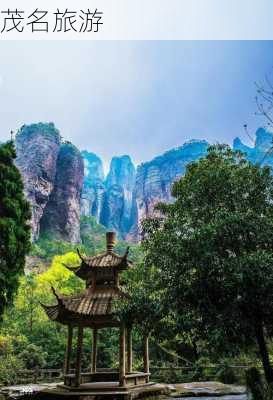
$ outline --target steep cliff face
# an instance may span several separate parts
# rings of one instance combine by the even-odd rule
[[[273,167],[273,153],[268,151],[273,147],[273,133],[263,128],[259,128],[256,132],[256,138],[255,143],[253,147],[245,146],[237,136],[233,143],[233,147],[235,150],[239,150],[245,153],[247,159],[251,162],[255,164],[257,163],[261,165],[268,165]]]
[[[84,162],[84,175],[83,190],[81,200],[81,214],[84,216],[95,216],[97,223],[100,219],[101,211],[102,211],[103,197],[105,191],[103,165],[101,160],[96,154],[84,151],[81,154],[83,158]]]
[[[84,160],[84,180],[83,191],[81,201],[81,215],[86,216],[94,216],[97,221],[109,229],[114,229],[119,233],[120,237],[124,238],[135,222],[136,216],[136,211],[135,202],[133,197],[133,193],[135,185],[135,177],[136,173],[135,168],[129,156],[114,157],[111,162],[110,169],[106,179],[104,179],[102,160],[95,154],[85,151],[81,153]]]
[[[33,238],[35,240],[39,237],[40,223],[45,207],[48,201],[53,189],[56,171],[56,162],[60,146],[61,139],[59,132],[52,123],[47,124],[40,123],[27,126],[25,125],[20,129],[16,136],[16,146],[17,156],[16,163],[21,172],[23,178],[26,196],[30,202],[32,210],[32,220],[31,222]]]
[[[78,242],[80,239],[80,199],[84,172],[83,167],[83,160],[78,150],[70,143],[61,144],[61,137],[59,132],[52,123],[37,123],[39,124],[25,125],[18,131],[16,138],[16,144],[17,156],[16,163],[23,177],[25,190],[26,195],[31,205],[32,211],[32,226],[33,240],[37,240],[41,233],[51,235],[70,242]]]
[[[186,165],[190,162],[198,159],[206,154],[208,143],[205,141],[192,141],[185,144],[181,147],[170,151],[150,161],[139,166],[136,173],[135,167],[129,156],[115,157],[112,159],[109,172],[105,181],[103,183],[102,166],[101,160],[95,155],[86,152],[82,153],[85,160],[85,180],[83,194],[81,202],[81,213],[86,216],[91,215],[96,217],[97,221],[109,229],[114,229],[119,233],[120,237],[129,240],[135,240],[138,236],[139,224],[142,219],[153,214],[155,205],[160,201],[172,202],[171,189],[172,183],[184,174]]]
[[[157,157],[151,161],[140,165],[137,169],[136,182],[134,195],[136,199],[137,207],[137,217],[136,226],[144,218],[150,216],[154,213],[154,208],[157,203],[162,201],[167,202],[172,202],[171,189],[173,182],[182,176],[185,172],[186,165],[190,162],[198,159],[206,155],[208,144],[206,141],[191,141],[186,143],[181,147],[167,152],[161,156]],[[132,231],[134,236],[137,232],[137,228],[135,225]]]
[[[206,155],[208,145],[207,141],[190,141],[181,146],[138,166],[137,173],[129,156],[114,157],[111,162],[109,173],[105,180],[101,158],[87,151],[80,152],[70,142],[62,143],[59,132],[52,123],[48,124],[39,123],[21,127],[16,137],[17,158],[16,163],[22,173],[26,194],[32,206],[32,228],[34,241],[38,238],[41,233],[74,243],[80,242],[80,213],[85,217],[94,216],[96,220],[107,228],[116,230],[121,238],[129,240],[136,240],[139,236],[139,226],[142,219],[153,214],[155,205],[160,201],[167,202],[172,202],[171,189],[173,182],[182,176],[188,163]],[[269,151],[273,145],[273,134],[268,130],[261,128],[256,131],[256,139],[253,147],[246,146],[238,137],[234,141],[233,147],[245,153],[248,160],[252,162],[273,167],[273,154]]]
[[[41,234],[49,235],[72,243],[76,243],[80,242],[80,201],[83,183],[84,171],[84,167],[83,160],[79,151],[75,146],[68,142],[61,145],[57,160],[54,187],[44,211],[41,221]]]
[[[123,239],[130,230],[136,219],[134,200],[133,193],[135,185],[135,181],[136,173],[134,165],[128,155],[118,157],[114,157],[111,162],[109,173],[105,182],[105,190],[102,210],[99,222],[108,228],[117,230],[120,235]]]

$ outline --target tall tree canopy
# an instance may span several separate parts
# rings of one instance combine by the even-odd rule
[[[31,218],[29,205],[25,199],[23,192],[23,183],[19,172],[14,163],[16,156],[15,146],[12,141],[0,146],[0,319],[2,315],[5,307],[11,301],[18,286],[18,280],[19,276],[23,271],[25,260],[25,255],[30,247],[30,234],[29,219]]]
[[[235,352],[245,346],[246,348],[256,343],[259,347],[267,382],[273,382],[273,372],[268,353],[266,339],[273,335],[273,181],[269,168],[261,168],[246,161],[241,153],[233,152],[226,144],[209,147],[207,157],[188,165],[185,176],[174,184],[173,189],[174,203],[169,205],[159,204],[162,217],[148,220],[144,223],[144,247],[146,251],[146,265],[156,265],[160,270],[163,284],[167,292],[166,301],[176,312],[178,322],[182,330],[191,330],[201,340],[208,340],[212,350]]]

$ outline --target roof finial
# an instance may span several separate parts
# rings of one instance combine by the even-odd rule
[[[14,140],[14,132],[12,129],[10,133],[11,139],[12,143]]]
[[[110,253],[112,252],[115,244],[116,238],[116,233],[114,232],[106,232],[106,238],[107,248],[107,252]]]

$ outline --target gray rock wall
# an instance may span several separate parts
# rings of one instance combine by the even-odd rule
[[[173,182],[180,178],[185,172],[186,165],[190,162],[194,161],[206,155],[208,144],[206,141],[190,141],[180,147],[167,152],[149,162],[140,165],[137,169],[135,190],[134,195],[136,199],[137,209],[137,221],[129,234],[131,238],[136,238],[139,233],[139,226],[143,218],[152,216],[154,213],[154,207],[159,202],[166,202],[168,203],[172,201],[171,190]]]
[[[16,164],[22,174],[26,196],[31,205],[32,213],[32,218],[31,222],[33,241],[37,240],[41,233],[53,235],[60,239],[75,243],[80,241],[80,200],[82,188],[84,172],[83,161],[79,151],[70,143],[61,143],[61,137],[59,132],[55,127],[53,123],[37,123],[39,124],[24,125],[18,132],[15,140],[17,155]]]
[[[80,243],[80,202],[82,190],[84,173],[84,167],[83,160],[79,151],[75,146],[70,143],[65,143],[61,145],[57,160],[54,187],[44,211],[41,221],[41,234],[47,235],[72,243]]]
[[[32,225],[33,239],[37,240],[40,234],[51,235],[70,242],[76,243],[80,241],[80,214],[86,216],[94,216],[96,220],[107,228],[115,230],[121,238],[129,240],[138,240],[140,232],[139,228],[141,220],[154,214],[155,205],[159,202],[172,202],[171,190],[173,182],[178,179],[185,173],[186,165],[206,155],[208,145],[206,141],[190,141],[181,146],[138,166],[137,171],[129,156],[113,157],[108,175],[105,180],[102,160],[96,155],[87,151],[79,152],[75,146],[68,142],[62,143],[59,132],[52,123],[46,124],[40,123],[22,127],[16,137],[17,158],[16,163],[22,173],[27,197],[31,203],[32,211]],[[246,146],[238,137],[234,141],[233,148],[245,153],[247,159],[252,162],[273,167],[273,155],[271,151],[273,144],[273,134],[266,129],[261,128],[256,131],[256,139],[253,147]]]
[[[81,200],[81,214],[85,216],[94,216],[97,222],[99,222],[102,210],[103,198],[105,190],[104,181],[104,176],[103,165],[101,159],[96,155],[87,151],[83,151],[81,154],[83,158],[84,162],[84,177],[83,190]]]
[[[16,147],[17,155],[16,164],[22,174],[26,196],[30,202],[32,210],[32,218],[31,222],[33,239],[35,240],[39,237],[40,227],[40,221],[43,215],[45,207],[53,190],[56,171],[56,163],[60,146],[61,140],[59,132],[53,124],[45,124],[40,123],[27,126],[25,125],[19,130],[16,136]]]

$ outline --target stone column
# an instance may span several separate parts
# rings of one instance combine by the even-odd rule
[[[149,370],[149,339],[148,335],[144,337],[143,345],[144,359],[144,373],[148,373],[148,375],[150,371]],[[147,384],[149,381],[149,375],[146,379]]]
[[[94,328],[93,331],[92,349],[92,354],[91,367],[91,371],[92,373],[96,373],[97,369],[97,342],[98,332],[97,328]]]
[[[125,384],[125,371],[126,367],[125,352],[125,344],[126,340],[125,335],[125,326],[122,324],[120,327],[120,340],[119,359],[119,382],[120,386],[124,386]]]
[[[64,367],[64,375],[65,375],[69,374],[70,370],[70,364],[72,348],[73,329],[74,328],[70,325],[68,325],[67,345],[66,349]]]
[[[127,373],[132,373],[132,352],[133,354],[132,347],[132,327],[128,327],[127,330]]]
[[[80,386],[81,374],[81,366],[82,352],[83,334],[83,328],[84,327],[80,326],[78,328],[78,338],[77,347],[76,362],[75,381],[75,385],[76,387]]]

